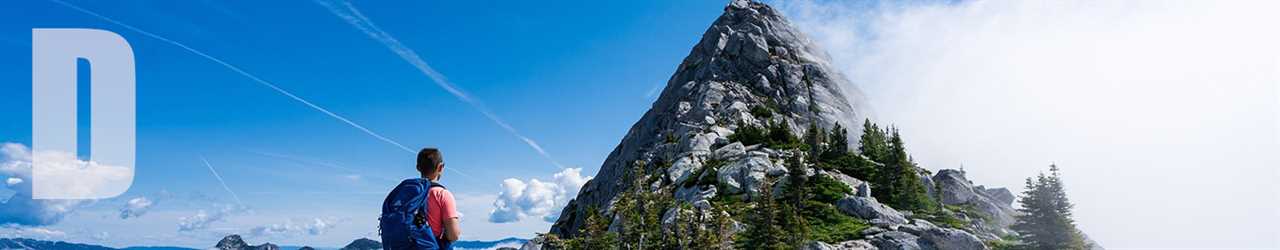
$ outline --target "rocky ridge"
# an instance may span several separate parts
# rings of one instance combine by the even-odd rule
[[[614,218],[609,231],[617,231],[620,218],[611,209],[632,180],[623,180],[625,172],[638,165],[647,172],[657,173],[662,177],[646,185],[649,191],[668,191],[678,200],[706,210],[720,196],[744,195],[749,198],[759,192],[767,179],[785,180],[788,175],[825,176],[844,184],[854,191],[834,204],[841,213],[867,221],[872,226],[860,232],[861,239],[838,242],[809,242],[803,246],[808,249],[988,249],[984,242],[997,240],[1014,233],[1007,228],[1015,222],[1014,195],[1006,188],[990,188],[973,184],[961,170],[942,169],[935,174],[922,169],[920,178],[930,197],[949,207],[946,212],[959,219],[963,225],[940,226],[883,204],[872,197],[870,183],[840,173],[811,168],[807,173],[789,173],[783,160],[807,151],[771,149],[763,145],[748,145],[728,139],[743,126],[763,127],[784,122],[795,136],[803,136],[811,126],[827,130],[837,127],[859,128],[867,117],[865,96],[830,64],[829,57],[769,5],[745,0],[735,0],[728,5],[679,66],[654,104],[631,128],[601,166],[601,170],[563,210],[549,233],[572,239],[583,225],[587,208],[597,208],[607,218]],[[848,137],[832,143],[857,144],[849,142],[862,132],[850,128]],[[524,249],[540,249],[543,239],[535,238],[525,245]],[[673,215],[689,212],[672,208],[662,220],[667,223]],[[710,185],[702,180],[715,180]],[[686,185],[696,179],[696,185]]]
[[[247,244],[241,237],[242,236],[234,234],[225,237],[216,244],[214,248],[221,250],[278,250],[280,249],[276,244],[266,243],[255,246]]]

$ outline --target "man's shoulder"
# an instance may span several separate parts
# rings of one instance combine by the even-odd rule
[[[440,197],[442,196],[452,198],[452,195],[450,191],[442,186],[434,186],[430,188],[428,192],[432,194],[434,198],[435,197]]]

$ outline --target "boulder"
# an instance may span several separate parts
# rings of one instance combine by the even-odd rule
[[[924,249],[919,242],[920,238],[917,236],[907,233],[899,231],[890,231],[875,235],[873,235],[868,241],[879,250],[919,250]]]
[[[834,245],[835,249],[844,250],[878,250],[878,248],[866,240],[853,240],[849,241],[845,241]]]
[[[799,249],[802,250],[835,250],[836,248],[832,245],[819,241],[809,241],[802,245]]]
[[[695,203],[712,199],[716,196],[717,188],[713,185],[706,185],[702,186],[682,187],[676,190],[675,194],[675,198],[679,200],[691,203]]]
[[[734,194],[746,192],[750,195],[755,195],[764,184],[766,175],[776,175],[778,173],[785,173],[786,169],[775,164],[768,156],[768,154],[752,151],[745,156],[723,167],[719,171],[718,181],[726,188],[723,191],[729,194]]]
[[[994,199],[1004,205],[1011,206],[1016,199],[1016,197],[1011,191],[1006,188],[1000,187],[1002,188],[986,188],[982,189],[982,193]]]
[[[713,156],[715,159],[724,160],[730,160],[742,156],[746,154],[746,147],[740,142],[734,142],[727,145],[723,146],[719,148],[714,151]]]
[[[703,164],[699,157],[691,155],[681,157],[674,162],[671,166],[666,169],[667,177],[674,183],[683,183],[697,170],[702,168]]]
[[[900,226],[899,230],[918,236],[936,249],[962,249],[983,250],[988,249],[977,236],[962,230],[949,228],[942,228],[923,220],[917,220],[910,224]]]
[[[836,202],[836,207],[843,213],[870,221],[874,224],[879,223],[893,225],[907,223],[907,220],[902,213],[878,202],[875,198],[851,196],[847,196]]]
[[[830,244],[819,241],[810,241],[802,245],[800,249],[805,250],[877,250],[877,248],[866,240],[851,240],[834,244]]]
[[[978,195],[974,191],[972,183],[965,178],[964,173],[958,170],[948,169],[942,169],[932,179],[936,185],[938,194],[942,203],[948,205],[957,205],[966,203]]]
[[[710,133],[697,133],[687,137],[683,143],[684,147],[681,151],[693,154],[703,154],[710,153],[710,148],[711,146],[719,135],[716,133],[712,132]]]

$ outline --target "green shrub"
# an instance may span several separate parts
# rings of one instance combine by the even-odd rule
[[[757,105],[759,106],[755,106],[750,109],[750,113],[755,117],[760,118],[767,118],[772,117],[773,113],[773,111],[767,107],[766,107],[762,105]]]
[[[991,217],[985,214],[981,213],[978,209],[972,205],[964,204],[966,205],[945,205],[944,208],[953,212],[963,214],[970,218],[976,218],[980,220],[984,223],[989,223],[992,219]]]
[[[740,142],[744,145],[766,144],[768,141],[767,131],[763,128],[757,126],[747,125],[740,125],[733,134],[728,137],[728,141],[735,141]]]
[[[808,225],[809,239],[827,242],[839,242],[861,238],[861,232],[871,225],[860,219],[843,214],[831,204],[811,200],[805,201],[801,213]]]
[[[935,211],[916,212],[913,217],[917,219],[923,219],[941,227],[959,229],[967,231],[972,231],[967,222],[941,210],[933,210]]]
[[[827,203],[832,203],[848,195],[853,194],[853,190],[843,183],[825,175],[815,175],[811,184],[812,199],[816,201]]]

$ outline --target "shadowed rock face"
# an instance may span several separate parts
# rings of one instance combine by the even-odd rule
[[[623,174],[639,161],[648,169],[663,167],[669,181],[677,183],[691,177],[691,172],[711,157],[748,157],[748,161],[778,159],[747,154],[743,149],[712,153],[712,148],[727,144],[727,137],[740,125],[763,126],[766,120],[785,121],[799,136],[811,123],[828,130],[838,123],[845,128],[859,128],[867,115],[858,108],[867,107],[862,93],[851,85],[845,77],[832,68],[829,57],[794,27],[776,10],[764,4],[747,1],[732,1],[715,21],[681,64],[649,111],[634,125],[605,161],[595,179],[588,182],[576,198],[566,206],[550,232],[571,238],[583,222],[583,210],[589,207],[608,208],[612,200],[630,184],[622,179]],[[736,181],[746,181],[739,188],[750,190],[752,178],[731,177]],[[850,129],[850,138],[856,138],[862,131]],[[744,177],[756,177],[754,173],[743,173]],[[768,165],[768,161],[758,161],[756,165]]]

